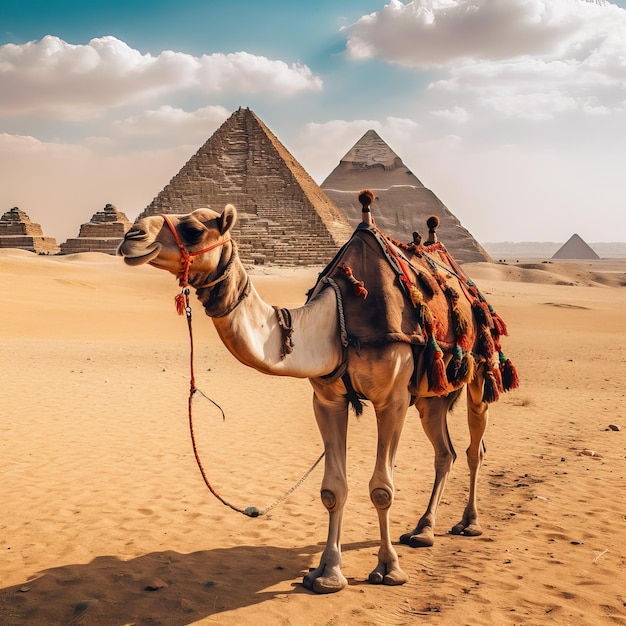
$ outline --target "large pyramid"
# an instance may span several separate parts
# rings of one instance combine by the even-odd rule
[[[31,221],[28,215],[17,207],[14,207],[0,217],[0,248],[17,248],[41,254],[55,254],[60,250],[54,238],[44,236],[40,225]]]
[[[81,225],[78,237],[70,239],[60,245],[61,254],[67,254],[85,252],[99,252],[114,255],[127,230],[131,227],[131,223],[123,212],[119,211],[113,204],[107,204],[102,211],[95,212],[90,221]]]
[[[361,221],[361,208],[356,199],[359,190],[367,188],[375,192],[376,200],[372,207],[372,214],[378,227],[396,239],[407,242],[411,241],[413,232],[418,231],[426,238],[427,234],[426,219],[433,214],[440,218],[439,239],[458,262],[470,262],[491,261],[490,256],[437,197],[434,193],[424,186],[374,130],[369,130],[349,151],[322,184],[321,188],[334,203],[344,211],[353,227]]]
[[[140,215],[138,219],[145,216],[166,213],[187,213],[199,207],[207,207],[220,212],[228,202],[234,204],[238,211],[238,219],[234,232],[242,259],[246,262],[261,264],[266,262],[284,265],[326,264],[354,230],[342,212],[338,210],[303,168],[258,117],[248,108],[240,108],[229,117]]]
[[[600,259],[599,255],[577,234],[573,234],[570,238],[563,246],[556,251],[552,257],[554,259],[582,259],[586,260],[591,259]]]

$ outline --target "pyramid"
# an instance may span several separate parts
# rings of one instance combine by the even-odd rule
[[[600,259],[599,255],[577,234],[573,234],[567,242],[556,251],[552,257],[554,259]]]
[[[123,212],[118,211],[114,205],[108,203],[102,211],[96,212],[89,222],[82,224],[77,238],[69,239],[60,246],[62,254],[67,254],[85,252],[99,252],[114,255],[127,230],[131,227],[131,223]]]
[[[21,249],[41,254],[55,254],[60,250],[54,238],[44,236],[40,225],[31,221],[28,215],[17,207],[14,207],[3,214],[0,220],[0,248],[14,248]]]
[[[234,204],[239,214],[234,233],[242,260],[254,264],[275,263],[283,266],[326,264],[354,231],[342,212],[338,210],[303,168],[258,117],[248,108],[238,108],[192,157],[137,218],[165,213],[187,213],[203,206],[221,212],[227,203]]]
[[[457,261],[462,263],[488,261],[492,260],[486,251],[461,224],[433,192],[426,188],[404,164],[400,158],[380,137],[374,130],[369,130],[348,152],[321,185],[324,192],[346,215],[353,227],[361,221],[361,208],[356,200],[359,189],[370,189],[376,194],[376,200],[372,207],[372,214],[377,225],[380,229],[400,241],[410,242],[414,231],[420,232],[425,240],[427,234],[426,219],[434,214],[441,220],[437,236]]]

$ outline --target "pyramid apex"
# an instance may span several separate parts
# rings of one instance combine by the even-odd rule
[[[356,167],[362,168],[382,166],[386,170],[392,170],[403,166],[402,160],[382,139],[373,129],[370,129],[360,138],[341,160],[344,163],[349,163]]]

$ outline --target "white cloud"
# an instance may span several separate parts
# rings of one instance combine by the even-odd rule
[[[506,118],[525,119],[538,121],[551,119],[556,116],[565,112],[577,110],[578,106],[575,99],[562,92],[554,91],[547,93],[535,93],[485,96],[480,100],[484,106]]]
[[[461,107],[456,106],[451,108],[442,110],[438,110],[431,112],[434,116],[449,120],[455,124],[464,124],[471,120],[471,116],[467,110]]]
[[[231,113],[221,106],[212,106],[204,107],[192,112],[188,112],[168,105],[164,105],[154,110],[146,110],[137,115],[115,121],[112,125],[112,130],[116,135],[125,136],[167,135],[174,134],[178,143],[184,140],[206,140],[227,118]]]
[[[626,11],[609,3],[580,0],[508,0],[501,2],[490,0],[414,0],[405,4],[397,0],[393,0],[379,12],[365,16],[346,29],[348,55],[353,58],[379,57],[386,61],[418,70],[439,71],[430,87],[436,111],[450,109],[449,104],[441,105],[454,92],[459,106],[471,113],[473,107],[487,106],[488,112],[511,116],[510,104],[516,114],[529,119],[547,119],[574,107],[584,113],[595,114],[600,111],[621,110],[626,90]],[[586,104],[591,96],[597,97],[597,107],[590,108]]]
[[[508,59],[523,56],[568,56],[573,50],[587,56],[589,46],[624,28],[626,11],[608,3],[597,3],[584,0],[508,0],[501,2],[490,0],[413,0],[405,4],[399,0],[392,0],[379,12],[361,17],[357,22],[346,28],[348,55],[354,58],[380,57],[390,62],[421,68],[445,65],[463,58]],[[624,42],[617,37],[613,40],[623,50]]]
[[[219,53],[197,57],[179,52],[165,51],[156,56],[141,53],[113,36],[92,39],[87,45],[73,45],[53,36],[46,36],[42,40],[19,45],[9,44],[0,47],[0,113],[18,115],[37,113],[72,120],[89,119],[103,114],[107,109],[147,100],[162,95],[192,90],[198,93],[210,94],[219,92],[258,93],[287,96],[300,92],[322,89],[322,82],[307,66],[269,59],[244,52],[225,54]]]

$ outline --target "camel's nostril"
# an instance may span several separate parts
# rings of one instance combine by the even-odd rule
[[[126,233],[124,238],[127,240],[135,240],[142,239],[147,237],[147,232],[144,228],[137,226],[132,226]]]

